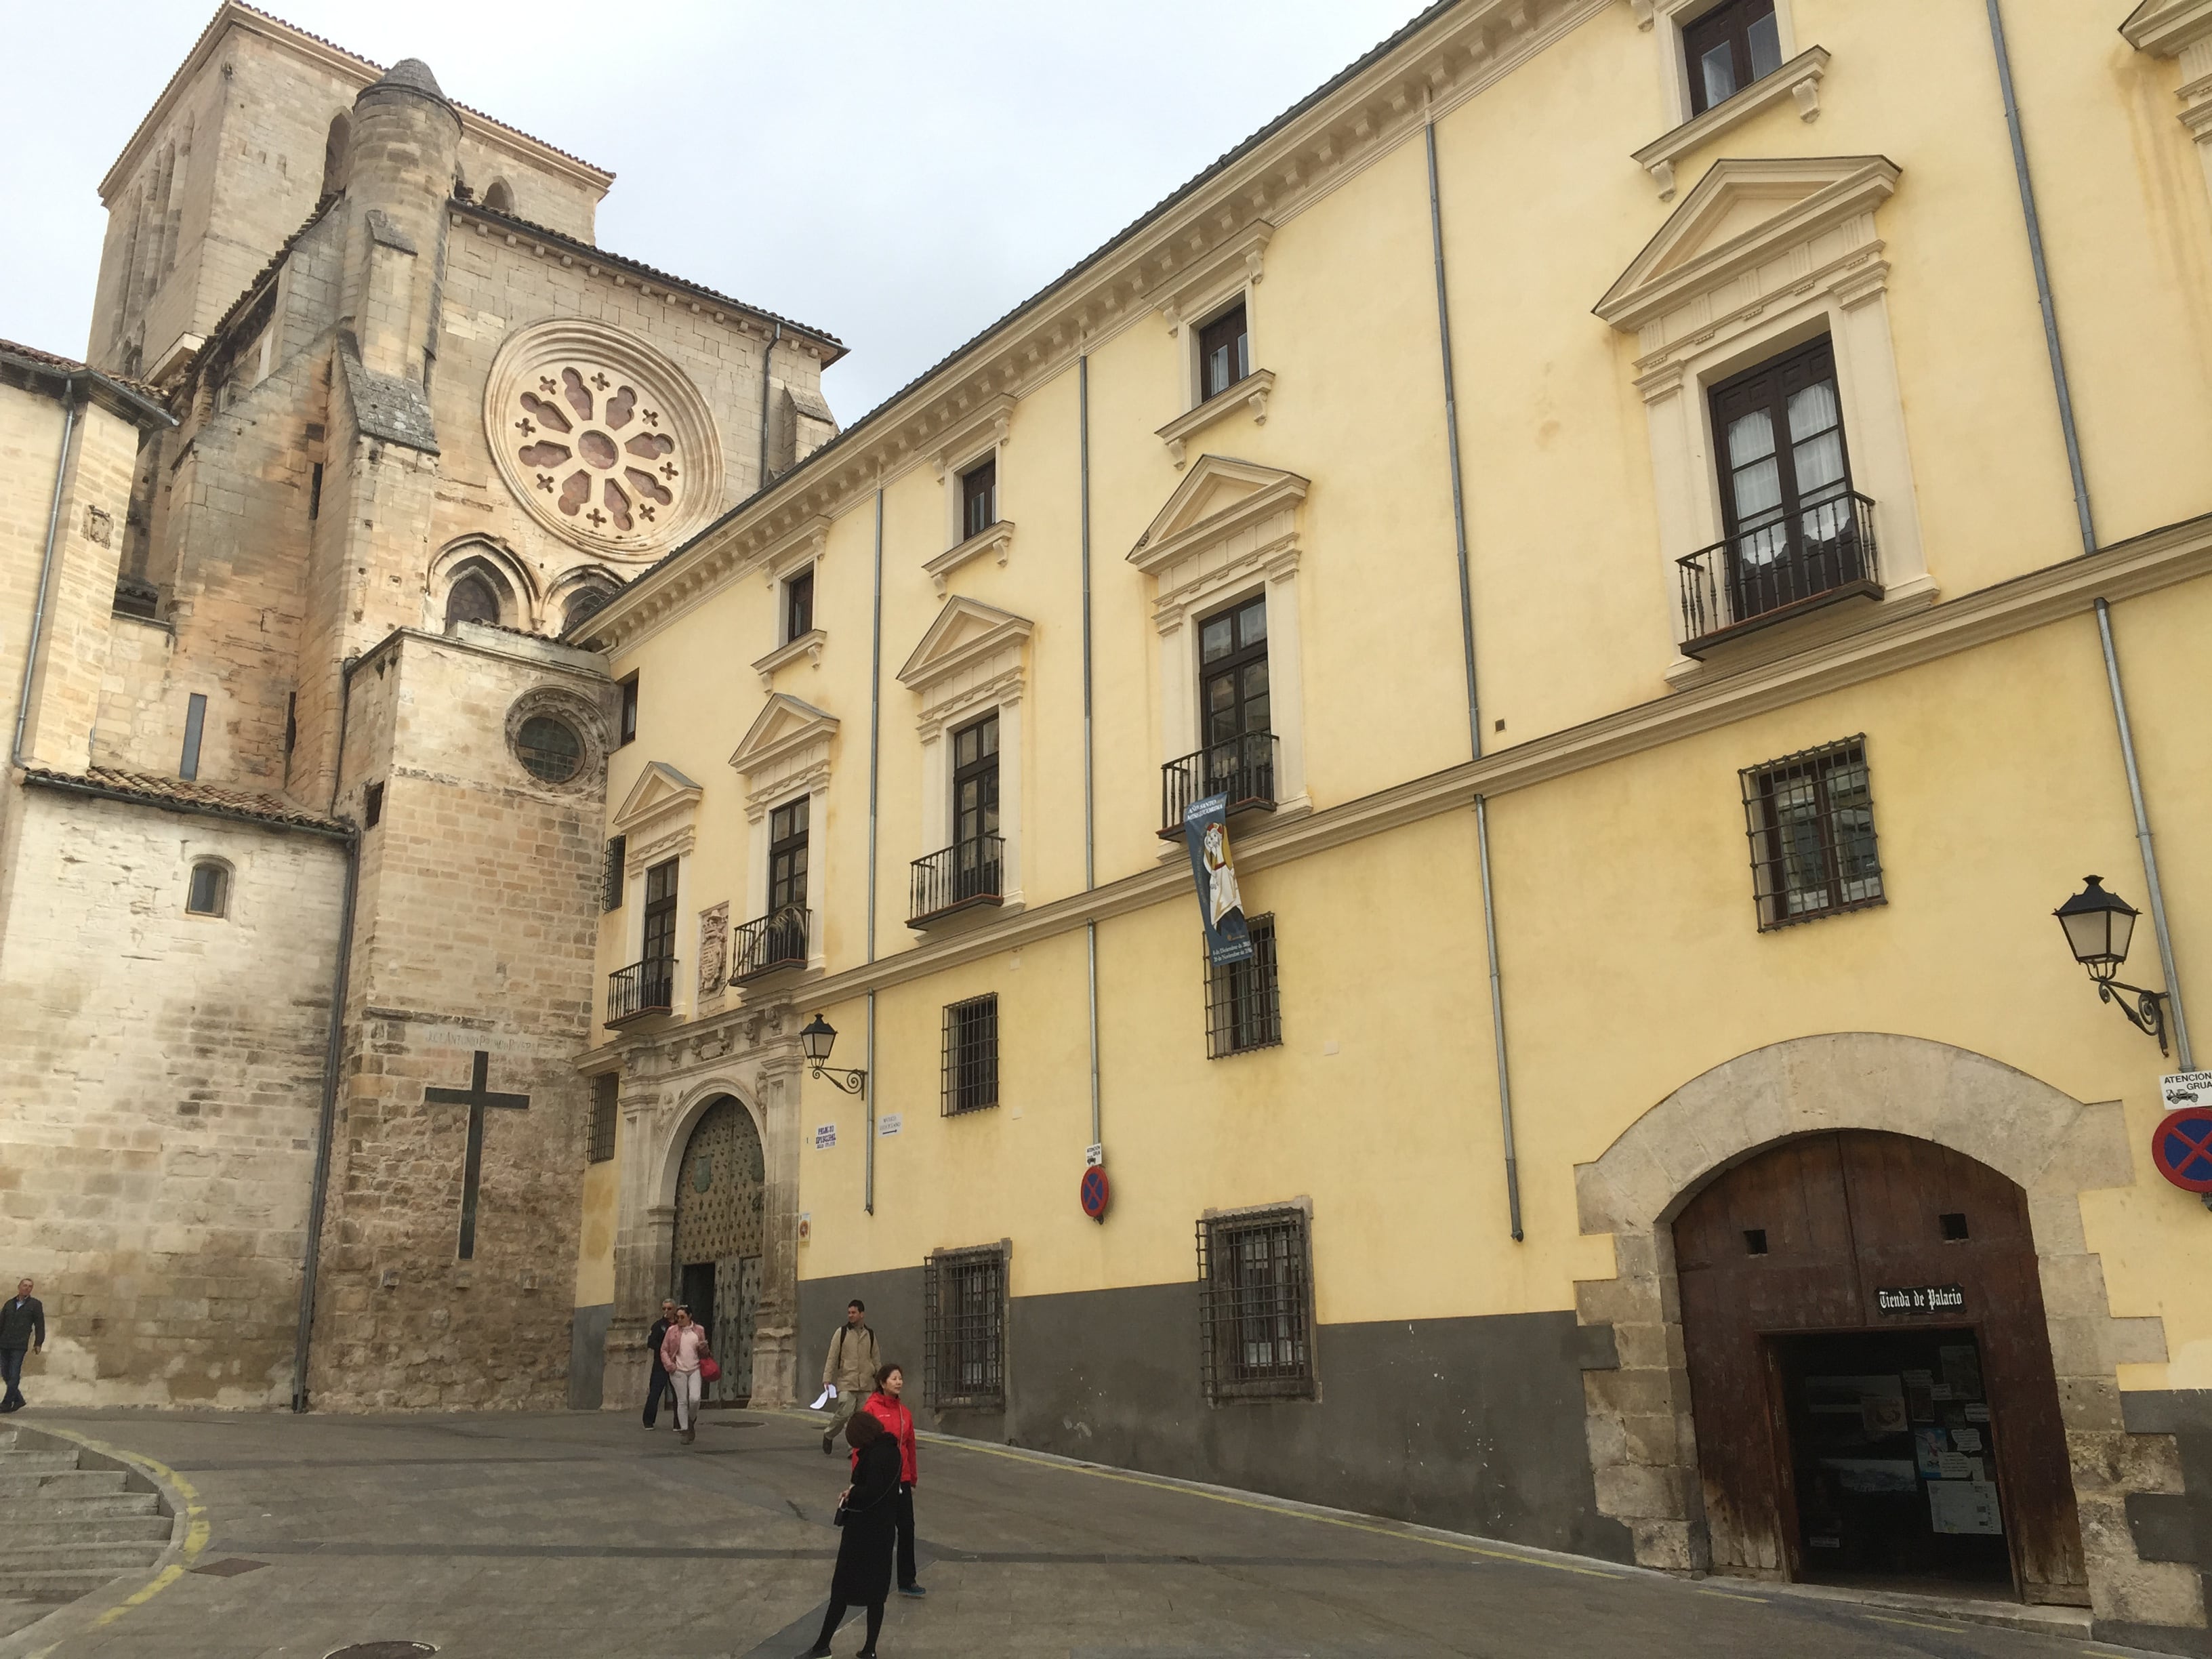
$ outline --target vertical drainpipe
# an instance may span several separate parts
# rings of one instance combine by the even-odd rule
[[[867,849],[866,961],[872,964],[877,956],[878,830],[878,814],[884,493],[879,483],[875,493],[875,510],[871,674],[870,769]],[[867,993],[863,1066],[868,1078],[864,1091],[864,1208],[872,1216],[875,1209],[877,1077],[875,1068],[876,993],[872,987]]]
[[[59,539],[59,522],[79,406],[77,381],[73,378],[67,381],[64,398],[64,419],[52,501],[11,746],[11,762],[18,767],[23,764],[22,744]]]
[[[773,350],[781,339],[781,322],[776,322],[771,337],[763,348],[762,371],[763,385],[760,410],[757,493],[766,489],[769,482],[768,468],[769,444],[769,421],[770,400],[770,373]]]
[[[2098,545],[2046,262],[1998,0],[1986,0],[1986,8],[2019,193],[2023,211],[2045,337],[2072,483],[2083,554],[2095,553]]]
[[[1432,111],[1425,128],[1430,213],[1442,364],[1447,441],[1460,596],[1468,717],[1472,757],[1482,759],[1483,747],[1477,680],[1470,567],[1441,216],[1437,141]],[[1487,955],[1489,989],[1498,1091],[1504,1166],[1510,1235],[1517,1243],[1523,1235],[1494,905],[1485,798],[1478,793],[1474,801],[1478,836],[1478,858]]]
[[[1091,566],[1091,509],[1088,406],[1088,353],[1079,356],[1079,416],[1080,500],[1080,537],[1085,864],[1086,892],[1095,888],[1095,827],[1093,744],[1093,682]],[[1096,920],[1086,922],[1091,1145],[1103,1146],[1100,1091],[1100,1066]]]

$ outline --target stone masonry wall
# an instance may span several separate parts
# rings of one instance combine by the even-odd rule
[[[524,693],[564,692],[580,726],[600,722],[606,681],[585,654],[476,626],[449,640],[408,633],[371,654],[355,673],[342,809],[358,812],[368,785],[383,785],[380,823],[366,830],[340,1130],[336,1142],[310,1385],[316,1407],[341,1409],[467,1406],[550,1409],[565,1405],[579,1201],[587,1155],[589,1085],[572,1069],[592,1012],[605,739],[595,732],[592,763],[568,789],[538,784],[514,758],[506,741],[510,708]],[[531,1096],[527,1111],[487,1110],[474,1259],[457,1258],[468,1109],[424,1102],[426,1086],[467,1087],[476,1050],[489,1053],[489,1087]]]
[[[42,1404],[258,1407],[287,1400],[342,881],[342,849],[325,838],[14,787],[21,829],[3,870],[9,921],[0,948],[0,1260],[39,1280],[51,1328],[46,1358],[33,1363],[26,1387]],[[189,867],[201,856],[223,860],[233,872],[228,915],[217,919],[185,914]]]

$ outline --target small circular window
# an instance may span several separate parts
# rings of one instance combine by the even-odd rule
[[[531,775],[547,783],[565,783],[574,777],[582,766],[583,744],[576,731],[564,720],[543,714],[525,719],[516,736],[516,753]]]

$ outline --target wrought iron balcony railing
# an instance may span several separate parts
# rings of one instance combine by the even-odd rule
[[[1750,523],[1730,538],[1678,561],[1686,655],[1699,658],[1706,648],[1738,635],[1847,598],[1881,598],[1872,500],[1848,490],[1790,511],[1776,510]]]
[[[912,862],[909,927],[921,927],[953,913],[975,907],[1000,905],[1003,896],[1004,842],[1000,836],[991,834],[969,839]]]
[[[612,1028],[652,1015],[666,1013],[672,1011],[677,963],[672,957],[652,957],[618,969],[610,975],[605,1024]]]
[[[787,905],[738,927],[733,939],[731,983],[738,984],[784,969],[805,967],[809,958],[811,912],[804,906]]]
[[[1252,809],[1272,811],[1275,805],[1277,738],[1271,732],[1258,731],[1217,743],[1163,766],[1161,837],[1168,840],[1182,835],[1184,811],[1193,803],[1216,793],[1226,794],[1226,811],[1229,815]]]

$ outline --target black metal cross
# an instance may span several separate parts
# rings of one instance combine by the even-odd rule
[[[461,1261],[473,1258],[477,1212],[479,1194],[485,1109],[526,1109],[530,1104],[528,1094],[492,1092],[487,1087],[489,1054],[482,1049],[474,1053],[471,1085],[466,1090],[427,1086],[424,1097],[425,1103],[468,1106],[470,1109],[465,1165],[462,1212],[458,1255]]]

